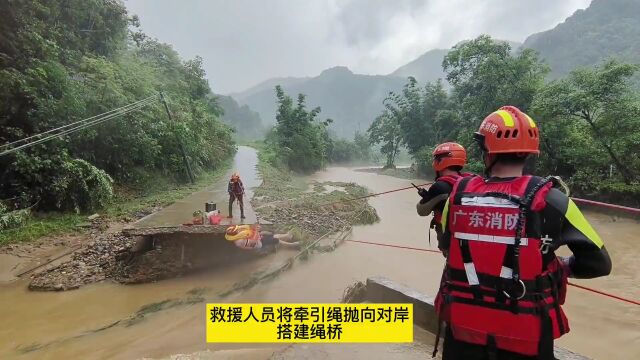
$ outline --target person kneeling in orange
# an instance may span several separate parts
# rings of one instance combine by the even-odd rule
[[[447,324],[443,349],[443,359],[555,359],[553,351],[554,340],[569,331],[569,323],[562,309],[566,294],[567,278],[592,278],[609,275],[611,268],[611,260],[600,238],[571,199],[558,189],[559,179],[551,177],[544,178],[522,175],[527,156],[539,154],[539,129],[530,117],[515,107],[505,106],[486,117],[474,137],[481,149],[487,177],[476,176],[463,178],[455,184],[443,211],[443,245],[448,252],[443,278],[435,303],[440,320]],[[556,256],[555,251],[566,244],[574,255],[565,258]]]
[[[422,188],[418,188],[418,193],[422,198],[417,205],[417,213],[421,216],[427,216],[433,213],[433,218],[429,227],[435,230],[437,235],[438,247],[443,250],[440,246],[441,236],[442,238],[441,223],[442,211],[446,201],[454,185],[458,179],[462,177],[471,176],[472,174],[461,172],[466,163],[467,157],[465,148],[457,143],[451,142],[447,142],[436,146],[432,154],[433,156],[432,166],[436,174],[436,181],[426,190]]]
[[[233,241],[236,246],[244,250],[257,250],[270,247],[274,247],[281,245],[286,247],[299,248],[300,244],[301,243],[292,241],[293,237],[290,233],[284,234],[275,234],[265,231],[260,231],[260,227],[258,223],[255,225],[236,225],[228,227],[225,232],[225,239],[229,241]]]

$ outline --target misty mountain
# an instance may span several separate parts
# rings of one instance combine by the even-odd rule
[[[406,78],[412,76],[422,83],[436,80],[440,78],[444,80],[446,76],[442,68],[442,63],[444,58],[450,50],[448,49],[434,49],[426,52],[422,55],[414,60],[402,66],[389,75]]]
[[[240,106],[231,96],[215,95],[216,101],[223,110],[222,121],[233,128],[238,139],[252,140],[264,138],[265,128],[259,113],[255,112],[246,105]]]
[[[237,99],[242,99],[263,91],[265,90],[269,90],[273,91],[276,85],[289,86],[297,84],[306,81],[310,79],[310,77],[280,77],[268,79],[248,89],[238,93],[233,93],[228,95]]]
[[[523,47],[531,48],[539,52],[541,56],[550,66],[552,71],[551,76],[555,78],[565,75],[577,67],[595,65],[608,58],[617,58],[627,62],[640,63],[640,0],[594,0],[588,8],[577,11],[563,22],[550,30],[532,35],[525,41]]]
[[[426,52],[414,60],[400,67],[389,75],[406,78],[413,75],[420,83],[432,82],[438,79],[442,79],[445,80],[446,76],[442,68],[442,63],[444,58],[451,49],[434,49]],[[513,52],[516,52],[522,44],[517,42],[503,40],[511,46]]]
[[[293,81],[278,83],[278,79],[272,79],[262,83],[260,89],[252,88],[233,96],[241,103],[245,104],[259,113],[266,124],[274,124],[276,109],[275,85],[280,83],[287,94],[295,98],[300,93],[306,94],[309,108],[320,106],[322,110],[319,119],[330,118],[334,120],[330,130],[340,137],[351,138],[357,130],[365,131],[373,121],[383,110],[383,101],[391,91],[399,91],[407,80],[402,77],[379,75],[378,76],[355,74],[347,68],[339,66],[325,70],[319,76],[306,79],[297,78]]]

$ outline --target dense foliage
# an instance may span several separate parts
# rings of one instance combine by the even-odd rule
[[[385,110],[383,113],[376,118],[367,131],[370,140],[370,144],[375,145],[380,144],[380,152],[385,156],[385,163],[384,168],[395,168],[395,162],[401,148],[402,140],[403,142],[402,131],[399,121],[395,114]]]
[[[317,118],[321,111],[319,107],[308,110],[306,106],[304,94],[299,94],[296,103],[279,85],[275,87],[278,109],[276,117],[277,124],[267,137],[267,142],[272,151],[273,157],[269,160],[275,161],[293,171],[304,173],[310,173],[324,167],[328,161],[331,142],[327,129],[332,120],[330,118],[320,122]]]
[[[430,165],[430,152],[436,144],[448,141],[458,141],[469,150],[470,156],[468,169],[480,172],[483,167],[479,161],[478,150],[471,136],[485,116],[504,105],[514,105],[527,112],[539,123],[542,133],[541,153],[536,172],[542,175],[560,175],[572,185],[573,190],[581,194],[608,200],[639,205],[640,185],[640,93],[630,84],[638,66],[611,61],[595,68],[574,70],[568,77],[545,84],[544,79],[549,70],[530,49],[514,54],[507,43],[495,41],[485,35],[458,45],[444,58],[443,67],[453,88],[448,94],[440,82],[428,83],[423,88],[411,77],[400,93],[391,93],[384,103],[386,108],[369,130],[370,141],[383,144],[382,151],[387,157],[387,166],[392,166],[398,144],[405,146],[424,173]]]
[[[169,120],[163,107],[157,101],[141,110],[73,134],[32,147],[0,158],[0,199],[9,199],[18,206],[29,206],[37,202],[38,209],[88,210],[103,205],[112,195],[112,180],[126,184],[138,170],[151,171],[180,180],[186,178],[179,143],[183,143],[186,154],[195,172],[217,166],[233,152],[231,130],[219,121],[220,108],[210,97],[210,91],[200,57],[184,62],[170,46],[147,37],[137,29],[139,23],[135,16],[129,17],[123,4],[115,0],[10,0],[0,2],[0,145],[115,109],[164,91],[174,120]]]
[[[237,139],[248,140],[254,140],[263,139],[266,131],[262,122],[260,115],[256,112],[252,110],[246,105],[240,106],[231,96],[216,95],[215,100],[223,110],[222,117],[222,121],[234,129],[235,136]]]
[[[541,170],[560,175],[570,180],[575,190],[585,194],[607,197],[613,201],[628,202],[634,198],[638,201],[640,193],[640,130],[640,92],[631,87],[630,80],[638,70],[638,66],[611,61],[592,69],[580,69],[573,72],[567,77],[547,84],[537,94],[533,103],[532,115],[539,121],[542,134],[542,150],[544,154],[540,160]]]
[[[357,131],[352,141],[344,139],[332,139],[331,142],[329,160],[333,163],[368,163],[372,158],[372,152],[369,138],[364,134]]]

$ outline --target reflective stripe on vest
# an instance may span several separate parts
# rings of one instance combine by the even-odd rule
[[[487,235],[461,232],[456,232],[453,236],[457,239],[472,241],[476,241],[501,244],[514,245],[516,237]],[[520,238],[520,246],[527,246],[529,242],[527,238]]]
[[[510,208],[518,208],[518,205],[507,199],[490,196],[481,197],[477,196],[470,197],[466,196],[461,198],[462,205],[467,206],[475,205],[487,207]]]

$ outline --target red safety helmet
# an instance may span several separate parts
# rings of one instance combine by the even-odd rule
[[[465,148],[458,143],[450,142],[437,145],[432,154],[433,156],[433,160],[432,165],[434,170],[438,172],[452,166],[458,166],[463,167],[465,166],[467,157]]]
[[[533,120],[526,114],[514,106],[504,106],[492,113],[485,118],[480,126],[479,130],[474,134],[474,138],[480,145],[483,151],[489,154],[502,154],[506,153],[527,154],[539,154],[539,130]]]

